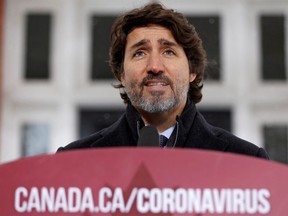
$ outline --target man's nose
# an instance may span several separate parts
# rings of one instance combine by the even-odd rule
[[[149,57],[147,67],[147,72],[150,73],[155,73],[164,72],[164,68],[163,59],[162,59],[160,54],[156,53],[149,55]]]

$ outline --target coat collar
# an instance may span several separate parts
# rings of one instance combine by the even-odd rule
[[[176,120],[177,124],[174,131],[173,132],[172,136],[174,136],[174,142],[173,140],[168,142],[172,146],[178,147],[182,147],[183,142],[184,144],[192,124],[196,115],[196,108],[194,104],[194,103],[189,100],[188,100],[184,109],[181,115],[177,116]],[[144,123],[140,115],[136,109],[130,104],[128,104],[126,109],[126,113],[125,113],[127,120],[129,128],[133,137],[133,141],[134,139],[137,144],[137,142],[139,135],[139,131],[144,125]],[[177,143],[174,143],[175,139],[176,139]]]
[[[128,104],[126,110],[125,117],[126,117],[129,129],[131,132],[132,137],[136,144],[138,140],[139,134],[140,129],[145,125],[138,111],[130,104]]]
[[[198,111],[194,103],[188,100],[184,109],[181,115],[176,117],[177,125],[171,136],[168,142],[168,147],[174,147],[206,149],[225,151],[228,145],[227,141],[221,139],[221,135],[216,128],[210,125]],[[140,115],[134,107],[130,103],[127,106],[125,115],[130,132],[132,132],[126,136],[133,136],[131,137],[136,146],[139,135],[139,130],[145,125]]]

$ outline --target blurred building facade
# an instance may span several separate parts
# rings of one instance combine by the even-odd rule
[[[109,31],[115,17],[126,10],[143,5],[150,1],[120,0],[112,1],[94,0],[7,0],[4,3],[4,15],[2,54],[2,90],[0,162],[5,162],[32,155],[54,153],[58,147],[91,133],[110,124],[118,118],[125,108],[117,90],[110,85],[115,82],[108,66]],[[162,0],[163,4],[184,13],[195,26],[201,37],[208,54],[208,66],[203,92],[203,100],[198,106],[210,123],[229,130],[238,136],[266,148],[272,159],[284,163],[288,162],[288,82],[288,0]]]

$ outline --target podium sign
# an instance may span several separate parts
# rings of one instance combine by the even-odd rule
[[[66,152],[53,155],[31,157],[0,165],[0,214],[5,216],[30,215],[77,215],[81,216],[100,215],[151,215],[155,214],[162,215],[193,215],[197,216],[216,215],[287,215],[288,211],[288,167],[274,162],[250,157],[232,154],[208,151],[181,149],[134,148],[110,148],[106,149],[83,150]]]

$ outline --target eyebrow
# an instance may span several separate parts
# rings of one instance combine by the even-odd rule
[[[179,46],[176,42],[170,41],[166,39],[159,39],[158,42],[159,44],[169,46]]]
[[[142,46],[150,42],[150,40],[144,39],[141,40],[131,46],[129,49],[132,50]]]
[[[132,45],[129,49],[132,50],[142,46],[146,44],[150,43],[150,40],[146,39],[143,39],[139,41]],[[162,38],[161,37],[158,41],[158,42],[160,45],[173,46],[179,46],[176,42],[170,41],[166,39]]]

